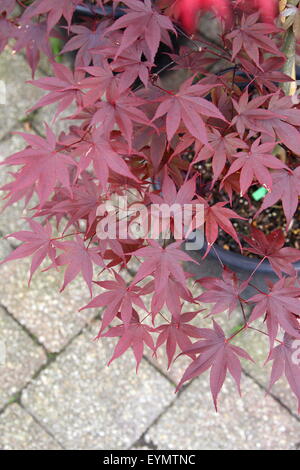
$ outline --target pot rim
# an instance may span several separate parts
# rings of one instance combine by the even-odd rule
[[[240,270],[253,272],[254,270],[258,273],[268,275],[272,274],[276,274],[272,268],[268,260],[266,260],[257,268],[259,263],[259,259],[250,258],[244,255],[235,252],[231,250],[226,250],[214,243],[214,248],[209,252],[209,256],[215,259],[219,257],[224,264],[235,268]],[[298,274],[300,273],[300,261],[293,264]]]

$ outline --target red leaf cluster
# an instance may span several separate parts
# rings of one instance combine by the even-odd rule
[[[55,104],[57,108],[55,119],[72,106],[70,129],[55,136],[50,123],[45,124],[45,136],[20,132],[26,143],[25,149],[8,157],[3,164],[10,168],[11,180],[2,187],[6,207],[22,199],[30,208],[29,229],[9,234],[23,243],[2,262],[31,257],[30,279],[38,268],[64,270],[63,290],[79,275],[87,285],[92,299],[84,308],[102,308],[99,337],[119,337],[111,361],[131,349],[139,366],[146,347],[154,356],[163,353],[170,368],[179,353],[192,360],[178,386],[210,369],[210,385],[215,406],[227,374],[231,374],[240,390],[243,360],[252,360],[248,353],[234,344],[235,336],[250,329],[270,340],[269,360],[274,360],[270,387],[285,373],[293,392],[300,401],[300,371],[294,359],[294,345],[299,341],[300,289],[293,264],[300,259],[299,250],[285,244],[285,239],[298,207],[300,191],[300,108],[297,100],[284,94],[280,84],[292,80],[280,70],[287,59],[281,51],[282,32],[273,20],[277,1],[177,0],[123,0],[122,15],[116,18],[118,0],[97,0],[97,6],[112,6],[112,13],[83,19],[74,14],[76,7],[86,5],[82,0],[34,0],[21,11],[14,1],[0,0],[0,51],[11,41],[16,52],[24,49],[33,75],[37,69],[41,52],[48,57],[54,73],[29,82],[46,93],[30,110]],[[257,291],[248,301],[244,291],[251,283],[254,273],[244,282],[225,266],[220,277],[205,277],[192,282],[191,265],[195,260],[181,245],[193,230],[203,230],[207,244],[206,255],[213,249],[221,230],[233,239],[240,250],[261,258],[257,263],[269,262],[278,279],[268,283],[265,291]],[[275,204],[282,204],[287,225],[265,233],[253,225],[247,238],[240,235],[239,224],[250,225],[231,204],[239,198],[251,205],[252,191],[258,186],[266,187],[268,192],[257,211],[255,218]],[[198,10],[209,9],[225,20],[220,22],[220,43],[212,44],[198,33],[182,47],[174,48],[180,29],[176,20],[179,14],[189,31],[193,28]],[[68,35],[61,54],[74,53],[74,67],[54,61],[50,38],[63,36]],[[230,314],[239,308],[244,324],[232,333],[223,312]],[[164,80],[162,72],[168,70],[180,71],[181,84]],[[161,44],[172,62],[159,66]],[[158,226],[156,237],[151,236],[148,223],[154,220]],[[214,73],[212,67],[221,57],[226,66]],[[190,219],[177,222],[183,208],[189,211]],[[196,219],[195,210],[203,210],[203,220]],[[203,328],[204,317],[212,322],[211,328]],[[245,306],[253,306],[248,320],[245,313]],[[171,208],[167,218],[161,211],[161,207]],[[202,170],[211,168],[211,177]],[[96,295],[93,286],[103,290]],[[180,229],[187,229],[181,238]]]

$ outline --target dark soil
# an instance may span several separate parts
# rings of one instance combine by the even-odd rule
[[[231,220],[240,238],[243,246],[242,237],[250,235],[251,224],[260,229],[267,234],[279,228],[283,229],[286,239],[286,246],[290,246],[295,248],[300,249],[300,211],[296,212],[291,225],[287,231],[286,220],[282,206],[281,201],[261,213],[258,217],[254,218],[255,214],[262,204],[263,199],[256,201],[251,196],[260,186],[253,185],[248,192],[249,200],[234,193],[232,199],[232,206],[228,205],[232,209],[239,215],[247,220]],[[212,178],[211,163],[208,161],[196,165],[200,175],[199,193],[203,196],[211,195],[211,203],[215,203],[229,200],[227,193],[219,190],[219,183],[215,184],[214,188],[210,189]],[[224,249],[234,251],[240,253],[239,245],[226,233],[220,229],[217,244]],[[189,161],[192,155],[189,154]]]

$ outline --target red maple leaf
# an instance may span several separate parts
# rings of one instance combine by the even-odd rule
[[[30,224],[31,231],[21,231],[13,233],[7,237],[12,237],[23,242],[20,246],[19,246],[3,260],[0,264],[33,255],[30,270],[29,285],[35,271],[36,271],[44,259],[48,256],[55,265],[55,257],[56,251],[51,238],[52,228],[48,222],[44,227],[37,222],[31,219],[27,219],[29,226]]]
[[[295,269],[292,264],[300,259],[300,250],[290,247],[284,247],[285,239],[282,229],[275,230],[266,236],[262,231],[252,226],[251,229],[251,237],[244,237],[244,239],[250,246],[250,248],[244,248],[248,251],[268,259],[273,269],[279,277],[282,277],[282,272],[286,273],[292,276],[296,274]]]
[[[300,121],[300,110],[296,108],[290,96],[281,96],[280,93],[276,93],[271,97],[268,108],[268,111],[274,113],[274,116],[269,119],[257,122],[256,126],[252,129],[262,133],[266,133],[266,138],[275,140],[276,136],[280,142],[282,142],[295,154],[300,156],[300,133],[298,129]]]
[[[201,310],[193,312],[187,312],[180,315],[177,319],[172,319],[171,323],[163,324],[156,328],[156,330],[159,334],[156,344],[156,351],[160,347],[166,342],[166,350],[168,361],[168,367],[169,369],[176,351],[177,345],[181,351],[185,351],[192,346],[192,342],[190,338],[198,338],[202,335],[197,331],[200,329],[195,326],[188,324]]]
[[[62,199],[52,199],[51,203],[45,204],[42,210],[37,214],[42,216],[55,214],[60,220],[67,211],[69,215],[69,219],[64,230],[64,232],[72,225],[74,225],[80,221],[80,219],[87,221],[87,230],[90,229],[96,218],[96,212],[99,205],[102,201],[101,195],[102,193],[100,185],[95,183],[91,177],[86,172],[82,172],[81,177],[72,187],[73,196],[69,198],[69,194],[64,194]]]
[[[149,72],[154,65],[153,63],[141,59],[142,52],[140,48],[132,46],[119,55],[112,63],[111,66],[114,72],[116,72],[120,74],[119,88],[120,92],[123,92],[128,89],[133,84],[138,77],[147,89],[149,77]]]
[[[145,306],[140,296],[142,291],[141,288],[133,284],[133,283],[128,286],[121,276],[114,271],[115,281],[97,281],[96,284],[106,289],[106,292],[102,293],[97,296],[83,308],[81,310],[88,308],[106,307],[103,313],[100,333],[105,330],[116,316],[120,313],[120,317],[126,326],[129,326],[133,313],[133,303],[142,309],[146,310]]]
[[[258,12],[242,18],[240,27],[227,34],[226,38],[232,41],[232,59],[235,59],[238,54],[243,49],[258,67],[260,60],[260,50],[264,50],[277,56],[283,55],[268,35],[272,33],[278,32],[278,28],[269,23],[259,23],[258,21],[260,13]]]
[[[259,67],[247,60],[241,57],[240,60],[241,63],[246,72],[254,79],[254,83],[261,93],[264,93],[264,88],[271,92],[275,93],[278,89],[278,83],[290,82],[294,80],[287,75],[280,71],[285,61],[283,57],[269,57],[261,62]],[[245,78],[245,84],[248,85],[249,81],[249,77]]]
[[[210,382],[211,390],[216,410],[217,410],[217,399],[226,377],[227,371],[229,371],[235,381],[240,393],[240,383],[242,370],[239,357],[252,361],[252,359],[246,351],[229,343],[226,338],[223,329],[213,320],[213,329],[198,329],[199,336],[203,339],[194,343],[191,347],[184,352],[184,354],[200,354],[187,368],[177,388],[178,389],[187,381],[200,375],[211,367],[210,378]]]
[[[283,330],[293,336],[300,338],[300,333],[299,324],[296,316],[300,316],[300,288],[297,287],[296,280],[292,278],[283,278],[275,283],[271,283],[267,293],[259,293],[249,299],[249,302],[253,302],[256,303],[249,319],[249,323],[257,319],[266,314],[266,322],[271,346],[272,346],[277,335],[279,324],[283,329]]]
[[[270,379],[269,390],[280,378],[284,373],[289,383],[291,388],[298,400],[298,411],[300,414],[300,374],[299,355],[297,356],[294,345],[299,348],[299,341],[285,333],[283,342],[279,345],[272,349],[269,355],[268,360],[273,362],[272,370]]]
[[[256,139],[252,144],[248,152],[239,152],[233,155],[236,160],[232,163],[228,172],[225,178],[240,170],[240,179],[241,195],[245,194],[251,185],[253,181],[257,180],[262,185],[268,190],[272,190],[272,178],[268,168],[277,169],[287,168],[285,164],[271,153],[274,148],[274,142],[270,143],[260,144],[260,139]]]
[[[78,69],[73,73],[67,66],[53,62],[52,65],[55,73],[55,77],[45,77],[29,82],[38,87],[45,90],[49,90],[50,92],[44,96],[29,110],[30,112],[39,108],[59,101],[55,117],[72,104],[73,100],[79,106],[83,105],[83,94],[81,82],[85,75],[84,71]]]
[[[160,43],[163,42],[170,46],[170,40],[167,31],[171,31],[176,34],[176,31],[170,19],[164,15],[159,14],[150,0],[145,0],[141,1],[135,0],[122,0],[129,9],[124,16],[114,21],[114,23],[107,29],[107,33],[113,31],[125,28],[125,30],[122,35],[121,42],[117,53],[117,57],[126,49],[138,41],[144,40],[147,47],[143,47],[144,52],[151,62],[153,62]]]
[[[246,130],[253,130],[257,132],[261,131],[261,127],[263,122],[276,118],[280,117],[279,113],[274,113],[273,111],[262,108],[261,107],[266,101],[269,97],[269,95],[257,96],[259,97],[249,99],[248,88],[241,96],[238,103],[232,98],[232,102],[237,113],[234,117],[232,121],[232,125],[235,125],[238,132],[242,139]]]
[[[148,246],[141,248],[134,252],[134,256],[146,258],[139,268],[137,273],[133,280],[134,285],[150,275],[154,275],[155,288],[156,294],[163,293],[168,287],[168,279],[171,274],[178,283],[185,287],[186,281],[186,277],[183,269],[181,265],[181,261],[195,261],[179,248],[183,241],[179,241],[169,244],[166,248],[162,247],[156,240],[148,240]]]
[[[182,121],[183,123],[192,136],[199,140],[204,144],[208,144],[207,133],[204,121],[202,116],[211,117],[227,121],[214,104],[201,96],[206,95],[216,84],[198,84],[192,85],[193,76],[182,84],[179,90],[176,94],[170,93],[163,97],[161,102],[157,109],[152,121],[162,116],[166,115],[166,129],[168,140],[171,141]]]
[[[99,248],[95,246],[90,247],[86,247],[83,240],[77,235],[74,241],[68,241],[62,242],[58,241],[54,242],[55,246],[65,252],[57,257],[54,264],[57,266],[62,266],[67,265],[67,268],[65,269],[63,286],[61,288],[62,292],[68,284],[74,280],[77,275],[81,272],[84,279],[92,295],[93,264],[104,267],[104,263],[99,253]]]
[[[204,209],[205,213],[204,217],[205,221],[205,232],[207,244],[208,245],[205,256],[210,250],[212,245],[214,244],[218,237],[219,227],[231,236],[238,244],[241,248],[240,242],[237,234],[229,218],[233,218],[244,219],[231,209],[224,207],[229,202],[220,202],[210,206],[206,200],[198,196],[199,201],[204,204]]]
[[[61,54],[75,50],[77,51],[75,62],[75,67],[84,66],[89,66],[91,62],[97,62],[101,62],[101,55],[100,50],[102,53],[104,46],[110,44],[110,40],[103,35],[110,23],[110,20],[103,20],[95,28],[91,29],[83,25],[74,25],[70,28],[70,32],[75,34],[64,46],[61,52]]]
[[[47,25],[48,33],[57,24],[62,16],[66,19],[69,27],[71,23],[72,17],[75,9],[78,4],[82,3],[82,0],[37,0],[28,7],[27,7],[23,14],[22,19],[25,21],[35,16],[41,15],[47,13]]]
[[[238,134],[232,133],[226,135],[222,135],[217,129],[213,129],[208,135],[208,140],[209,146],[204,145],[197,155],[193,162],[194,163],[212,158],[212,166],[214,177],[212,184],[219,178],[225,166],[227,159],[231,159],[232,155],[236,153],[238,149],[243,149],[247,148],[247,144],[245,142],[238,138]]]
[[[153,204],[151,207],[151,213],[152,221],[156,221],[158,227],[158,223],[162,234],[170,225],[170,229],[174,235],[175,239],[182,239],[187,238],[191,231],[199,227],[196,222],[194,211],[197,201],[198,200],[193,201],[196,190],[196,179],[192,178],[184,183],[177,192],[175,184],[166,171],[163,179],[161,195],[153,194],[150,195],[150,199]],[[161,211],[162,205],[167,205],[172,210],[171,212],[167,211],[165,220]],[[198,223],[203,226],[203,220],[199,220]]]
[[[33,78],[40,58],[40,52],[44,53],[50,60],[53,60],[53,55],[50,47],[48,38],[46,34],[46,29],[47,27],[46,22],[41,22],[37,23],[31,22],[30,23],[26,22],[26,24],[21,24],[17,30],[16,41],[13,47],[14,52],[18,52],[25,47],[27,60],[32,70],[32,76]]]
[[[58,182],[71,191],[69,170],[70,166],[75,166],[75,161],[69,156],[56,150],[57,143],[55,135],[46,124],[46,139],[35,135],[18,132],[16,133],[20,135],[27,141],[29,147],[8,157],[2,164],[11,165],[23,165],[16,175],[16,179],[11,185],[11,192],[27,189],[31,190],[33,184],[35,184],[35,188],[40,200],[41,205],[47,200]]]
[[[133,131],[133,122],[140,123],[149,126],[151,124],[145,113],[138,108],[146,102],[144,100],[138,97],[129,91],[121,93],[118,87],[111,87],[107,92],[106,101],[100,101],[96,103],[96,110],[91,119],[91,124],[100,126],[104,135],[108,137],[115,126],[116,123],[130,146],[132,141]]]
[[[101,66],[93,66],[81,67],[81,69],[91,75],[90,77],[80,80],[80,89],[90,89],[83,98],[83,103],[85,107],[87,107],[94,104],[97,100],[101,98],[110,86],[115,86],[114,83],[115,79],[112,70],[107,61],[102,61]]]
[[[149,293],[153,293],[151,303],[151,311],[153,322],[156,316],[162,309],[165,304],[175,321],[180,317],[180,313],[182,308],[182,302],[183,300],[189,303],[196,303],[196,302],[188,288],[175,280],[173,276],[169,276],[167,283],[168,283],[168,287],[165,290],[158,293],[155,290],[155,284],[154,279],[144,286],[143,291]],[[187,279],[190,276],[186,274]]]
[[[241,283],[236,274],[225,267],[222,274],[222,278],[208,277],[201,278],[196,281],[208,291],[201,294],[195,300],[207,303],[211,303],[215,304],[209,314],[212,315],[217,314],[228,310],[229,316],[235,308],[240,304],[241,294],[247,285],[247,281]]]
[[[287,220],[288,227],[298,207],[298,201],[300,194],[300,166],[293,170],[289,169],[288,171],[284,169],[272,173],[272,191],[266,195],[260,208],[257,213],[258,215],[264,210],[272,206],[278,202],[276,201],[282,200],[283,209]]]
[[[144,348],[145,343],[155,354],[155,346],[152,337],[150,333],[155,332],[154,328],[140,322],[137,312],[133,310],[132,318],[129,325],[121,325],[111,328],[105,333],[99,333],[98,337],[121,337],[114,350],[112,357],[107,365],[110,365],[112,361],[121,356],[128,348],[132,348],[136,361],[136,371],[137,371],[143,356]]]
[[[109,142],[103,137],[103,129],[97,128],[92,133],[90,138],[80,142],[72,151],[72,155],[81,157],[78,165],[79,173],[87,168],[92,161],[95,173],[101,184],[102,188],[106,188],[110,170],[116,173],[132,179],[138,181],[136,177],[131,172],[124,158],[112,148]]]

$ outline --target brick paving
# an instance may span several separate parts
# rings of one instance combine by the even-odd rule
[[[28,261],[18,261],[0,267],[0,341],[6,345],[6,362],[0,365],[0,449],[244,449],[297,449],[300,444],[300,422],[296,412],[296,405],[285,383],[281,381],[271,395],[266,395],[265,375],[262,371],[266,345],[246,335],[237,340],[254,355],[261,367],[246,366],[242,381],[244,397],[240,400],[230,379],[226,383],[220,402],[220,413],[214,411],[210,395],[207,375],[188,384],[180,394],[175,394],[175,383],[184,364],[179,361],[174,371],[166,374],[161,362],[154,362],[150,355],[144,358],[137,376],[130,352],[107,368],[105,365],[113,345],[109,339],[103,344],[92,341],[97,329],[96,311],[78,312],[78,304],[83,305],[88,299],[88,293],[80,279],[59,295],[57,288],[62,279],[49,272],[36,276],[29,290],[27,286]],[[14,57],[8,48],[0,57],[0,77],[7,85],[9,106],[0,105],[0,162],[7,155],[22,148],[23,143],[19,136],[11,136],[10,131],[34,128],[42,133],[42,121],[51,119],[51,111],[43,110],[31,116],[26,115],[26,111],[40,95],[40,91],[29,85],[24,86],[25,80],[30,79],[30,70],[21,55]],[[22,227],[24,213],[21,205],[17,204],[0,216],[0,233],[4,235]],[[1,240],[0,249],[1,259],[16,246],[13,240]],[[3,168],[0,175],[0,183],[7,181]]]

